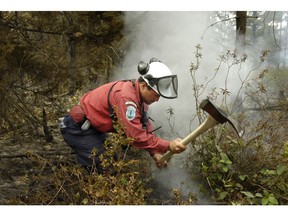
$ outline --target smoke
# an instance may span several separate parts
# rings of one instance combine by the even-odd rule
[[[168,114],[165,112],[169,107],[173,108],[176,118],[173,126],[183,133],[183,137],[187,135],[189,130],[189,121],[195,113],[195,105],[193,99],[191,81],[189,70],[191,61],[194,55],[195,47],[198,43],[206,27],[210,12],[125,12],[126,34],[132,39],[132,43],[127,53],[123,66],[123,72],[113,79],[128,79],[138,77],[137,66],[138,62],[142,60],[148,62],[150,58],[155,57],[159,59],[169,67],[173,73],[178,75],[178,99],[169,100],[161,98],[158,102],[150,106],[150,116],[155,120],[155,124],[162,126],[162,137],[170,140],[176,137],[168,137],[170,129],[167,123]],[[188,171],[181,167],[180,162],[173,162],[168,168],[160,170],[154,166],[150,168],[154,179],[155,189],[155,197],[161,198],[161,195],[168,198],[173,196],[172,192],[173,188],[180,188],[185,197],[190,190],[199,195],[196,183],[191,180],[191,176]]]
[[[173,73],[178,75],[178,98],[172,100],[160,98],[160,100],[150,106],[150,116],[155,120],[155,124],[163,126],[159,134],[164,138],[171,140],[175,138],[175,135],[171,135],[171,125],[168,124],[168,116],[167,109],[172,108],[174,113],[174,118],[172,123],[173,129],[179,133],[183,138],[191,132],[191,129],[195,129],[199,122],[194,122],[191,127],[191,120],[196,113],[195,106],[195,100],[192,89],[192,81],[190,71],[191,62],[195,62],[195,53],[197,44],[201,44],[203,57],[198,73],[197,80],[199,85],[208,78],[212,77],[219,62],[219,55],[230,49],[235,50],[235,35],[232,34],[230,38],[221,39],[221,33],[216,31],[213,27],[206,28],[212,24],[209,18],[214,12],[209,11],[205,12],[197,11],[189,12],[185,11],[179,12],[150,11],[148,12],[125,12],[125,34],[132,42],[129,49],[125,55],[125,59],[122,70],[123,72],[114,77],[114,79],[129,79],[138,77],[137,65],[140,60],[148,62],[150,58],[155,57],[159,59],[169,67]],[[153,170],[155,179],[171,192],[173,187],[180,185],[183,191],[193,191],[198,194],[195,184],[191,187],[191,176],[187,170],[180,169],[182,163],[174,161],[166,171]],[[225,78],[233,99],[233,93],[236,93],[241,83],[238,77],[237,71],[230,70],[227,78],[227,68],[219,68],[219,74],[210,84],[200,100],[206,98],[210,89],[216,86],[220,88],[224,86]],[[241,75],[242,77],[246,76],[249,70],[244,70]]]
[[[179,83],[178,92],[178,98],[173,100],[168,100],[160,98],[159,102],[151,105],[151,112],[150,116],[158,122],[164,119],[167,121],[168,116],[165,111],[170,107],[174,109],[175,114],[180,114],[177,121],[182,123],[176,127],[183,130],[189,128],[189,121],[182,121],[181,118],[188,119],[192,117],[195,112],[195,106],[193,99],[190,73],[189,72],[190,64],[194,54],[195,48],[201,37],[206,27],[210,12],[126,12],[125,16],[126,28],[126,32],[132,40],[131,48],[126,55],[123,67],[123,72],[114,79],[133,78],[138,77],[137,67],[137,63],[141,60],[148,62],[150,58],[155,57],[159,59],[167,65],[171,69],[172,73],[177,74]],[[162,125],[165,130],[169,129],[167,125]],[[183,131],[184,137],[188,131]]]
[[[192,88],[192,80],[190,72],[190,64],[196,62],[195,56],[196,46],[200,43],[202,56],[199,69],[197,71],[197,84],[202,84],[212,77],[219,64],[219,56],[226,52],[235,49],[235,30],[229,39],[226,35],[225,40],[220,32],[215,30],[212,25],[216,21],[211,21],[210,17],[216,12],[209,11],[205,12],[197,11],[190,12],[184,11],[178,12],[166,11],[151,11],[147,12],[125,12],[125,18],[126,34],[131,43],[130,47],[127,51],[122,70],[114,79],[129,79],[138,77],[137,66],[138,62],[142,60],[148,62],[150,58],[155,57],[159,59],[169,67],[173,73],[178,75],[178,98],[172,100],[161,98],[158,102],[151,105],[150,115],[155,121],[157,125],[162,124],[161,136],[171,136],[171,125],[180,136],[184,137],[200,123],[196,121],[191,122],[196,113],[195,106],[195,99]],[[231,101],[235,100],[235,96],[238,92],[241,82],[237,68],[230,68],[228,74],[228,70],[223,63],[217,75],[209,84],[199,100],[205,99],[214,87],[221,88],[227,88],[231,94],[230,99]],[[170,126],[168,123],[169,114],[166,112],[169,108],[173,109],[175,119],[171,119]],[[242,68],[240,76],[242,80],[249,73],[249,69]],[[258,54],[249,55],[254,59],[260,57],[253,57]],[[247,62],[247,67],[254,68]]]

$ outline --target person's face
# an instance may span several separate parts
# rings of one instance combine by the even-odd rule
[[[158,101],[160,97],[160,96],[157,92],[152,89],[149,89],[147,84],[145,82],[141,82],[143,83],[140,83],[140,94],[142,98],[142,99],[145,103],[149,105],[153,103]]]

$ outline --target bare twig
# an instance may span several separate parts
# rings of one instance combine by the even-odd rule
[[[34,155],[46,156],[55,155],[63,155],[74,154],[70,152],[60,151],[52,151],[50,152],[33,152]],[[26,158],[31,157],[31,152],[24,153],[8,155],[4,154],[0,155],[0,159],[1,159],[8,158],[6,159],[12,158],[10,159],[15,158]]]

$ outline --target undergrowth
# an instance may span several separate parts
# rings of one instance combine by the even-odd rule
[[[116,133],[111,133],[105,143],[105,153],[101,155],[102,165],[107,172],[99,175],[95,168],[88,171],[82,167],[76,164],[74,154],[71,155],[67,158],[63,158],[56,161],[53,159],[49,159],[31,152],[27,155],[34,165],[34,170],[39,170],[32,175],[28,173],[26,177],[31,179],[30,184],[27,190],[21,192],[19,195],[8,200],[7,204],[20,205],[160,205],[165,204],[168,200],[156,200],[151,197],[153,190],[151,179],[150,167],[153,162],[148,154],[144,151],[139,150],[130,146],[132,140],[126,137],[120,125],[116,125]],[[171,204],[179,205],[190,204],[194,201],[181,195],[181,191],[174,187],[173,192],[174,195],[169,202]],[[94,149],[91,153],[92,158],[97,151]],[[117,158],[113,157],[117,153]]]
[[[91,172],[76,164],[72,157],[68,160],[57,163],[48,160],[35,154],[29,156],[30,160],[34,161],[34,165],[40,167],[45,166],[45,171],[34,175],[28,191],[20,196],[11,199],[9,204],[21,204],[62,205],[138,205],[147,204],[147,198],[153,189],[148,187],[149,179],[149,173],[143,171],[147,165],[141,161],[141,152],[130,147],[131,139],[125,137],[119,126],[118,133],[111,133],[109,137],[104,144],[105,148],[105,153],[101,156],[103,167],[107,169],[109,168],[109,172],[99,175],[95,169],[91,169]],[[113,159],[114,154],[118,154],[118,160]],[[95,154],[95,150],[92,150],[91,155]],[[133,155],[134,159],[131,158]]]
[[[223,87],[218,93],[218,86],[212,89],[209,95],[210,100],[221,101],[221,106],[225,111],[242,124],[241,127],[245,130],[245,134],[241,138],[235,135],[235,131],[230,129],[229,124],[219,125],[202,134],[196,141],[192,143],[192,149],[186,161],[186,166],[203,178],[203,183],[200,187],[209,191],[215,204],[252,205],[286,205],[288,202],[288,140],[286,133],[287,129],[286,124],[287,119],[286,108],[288,103],[284,96],[280,98],[274,97],[273,92],[269,93],[268,84],[272,83],[271,75],[267,69],[260,71],[260,66],[264,61],[269,52],[264,50],[259,59],[259,64],[249,71],[245,77],[241,74],[248,56],[244,55],[238,57],[238,53],[229,51],[220,58],[220,63],[211,79],[208,79],[206,84],[198,85],[196,73],[200,67],[200,61],[203,56],[201,53],[202,46],[198,45],[195,53],[196,63],[191,65],[191,75],[193,82],[193,93],[197,103],[199,98],[205,91],[210,81],[214,79],[220,72],[220,65],[226,64],[227,70],[226,80]],[[228,88],[228,76],[233,70],[237,72],[240,79],[239,89],[234,92]],[[283,93],[287,88],[282,78],[281,84],[276,79],[274,85],[278,87],[273,89]],[[201,123],[206,115],[199,111],[198,117]],[[233,93],[237,95],[233,100],[231,97]]]

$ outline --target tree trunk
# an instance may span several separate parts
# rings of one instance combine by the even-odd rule
[[[76,41],[71,38],[69,38],[68,41],[69,52],[70,62],[69,75],[70,73],[69,88],[69,95],[73,95],[75,93],[76,89]]]
[[[247,15],[247,11],[236,11],[236,49],[242,51],[245,49],[245,37],[246,31]]]
[[[284,44],[285,44],[284,54],[283,63],[283,67],[286,68],[287,64],[286,65],[287,51],[288,44],[287,46],[288,42],[288,29],[286,26],[285,31],[285,36],[286,36]],[[288,21],[288,15],[286,18],[286,24]]]
[[[50,130],[48,126],[47,119],[47,117],[45,109],[43,107],[42,112],[42,123],[43,129],[45,136],[47,142],[52,142],[54,140],[53,135],[52,135]]]
[[[257,27],[256,23],[256,19],[253,19],[252,25],[252,42],[254,47],[255,44],[257,35],[256,34]],[[251,16],[254,17],[252,18],[257,17],[258,13],[257,15],[257,11],[253,11],[253,15]]]

